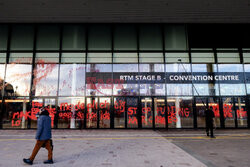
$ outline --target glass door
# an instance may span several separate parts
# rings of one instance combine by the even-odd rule
[[[111,98],[109,97],[99,97],[99,128],[110,128],[110,121],[111,121],[110,117],[111,111],[110,113],[111,105]]]
[[[86,120],[86,127],[89,128],[97,128],[98,122],[98,116],[97,118],[98,110],[98,98],[96,97],[89,97],[86,99],[87,105],[86,103],[87,107]]]
[[[141,100],[141,116],[142,128],[153,128],[154,117],[153,102],[151,97],[142,97]]]

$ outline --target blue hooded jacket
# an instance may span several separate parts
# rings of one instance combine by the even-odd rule
[[[51,120],[50,116],[46,113],[47,114],[44,114],[43,113],[39,116],[37,126],[36,139],[39,140],[46,140],[51,139],[52,135],[51,134]],[[47,112],[46,110],[45,112]]]

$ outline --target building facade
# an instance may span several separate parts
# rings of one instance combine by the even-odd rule
[[[49,111],[52,118],[52,127],[57,128],[87,129],[92,128],[205,128],[205,111],[208,107],[212,107],[215,114],[215,123],[217,128],[250,128],[249,117],[250,109],[249,105],[250,81],[250,47],[249,42],[250,36],[248,24],[233,25],[229,24],[165,24],[161,23],[141,24],[41,24],[12,24],[0,24],[0,67],[1,89],[1,128],[8,129],[36,128],[37,114],[41,107],[45,107]]]

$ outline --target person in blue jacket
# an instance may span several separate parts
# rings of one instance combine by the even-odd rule
[[[48,151],[48,160],[44,161],[45,164],[53,164],[53,157],[52,159],[53,153],[52,143],[51,137],[52,139],[51,130],[51,119],[49,115],[49,112],[43,108],[40,110],[40,114],[38,120],[37,126],[36,139],[37,141],[30,158],[26,159],[23,159],[24,163],[31,165],[32,165],[35,158],[35,157],[42,146],[46,146],[45,147]]]

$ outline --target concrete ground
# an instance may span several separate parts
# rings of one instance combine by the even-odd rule
[[[70,166],[77,167],[167,167],[201,167],[205,166],[218,167],[250,167],[250,130],[215,130],[216,139],[211,139],[205,136],[204,130],[140,130],[112,130],[53,130],[54,152],[54,165],[44,165],[43,162],[47,157],[47,151],[42,147],[34,162],[33,166],[51,166],[66,167]],[[0,167],[12,167],[27,166],[22,161],[23,158],[28,158],[35,144],[35,130],[0,130]]]

